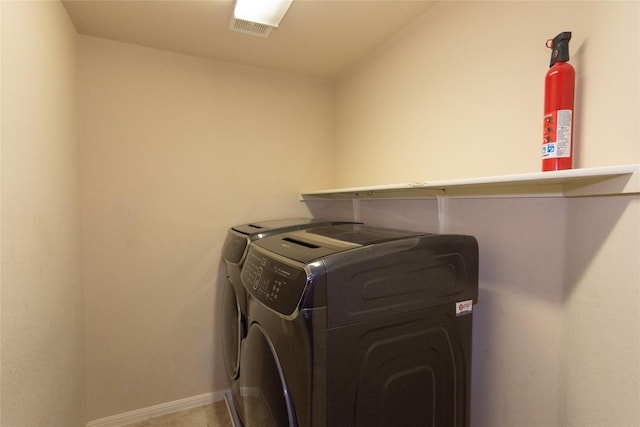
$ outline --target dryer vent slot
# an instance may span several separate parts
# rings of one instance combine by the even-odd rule
[[[319,246],[306,242],[295,239],[288,237],[286,237],[282,240],[292,243],[309,248],[313,249],[317,249],[320,247]]]

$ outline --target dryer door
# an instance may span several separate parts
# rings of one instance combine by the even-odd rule
[[[230,381],[238,378],[240,363],[240,345],[241,341],[244,337],[244,321],[239,302],[234,288],[228,279],[223,290],[223,347],[224,359],[227,375]]]
[[[241,358],[242,374],[240,378],[244,417],[244,422],[247,427],[298,427],[291,399],[276,352],[271,341],[262,328],[257,324],[252,324],[243,345]]]

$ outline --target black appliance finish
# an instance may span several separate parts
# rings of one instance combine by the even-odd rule
[[[470,236],[425,234],[374,228],[352,224],[295,231],[261,239],[251,245],[240,276],[246,290],[249,328],[241,353],[242,374],[240,378],[243,417],[246,427],[324,427],[469,426],[471,362],[472,310],[478,294],[478,248],[476,239]]]
[[[231,227],[228,231],[222,250],[222,257],[225,264],[227,279],[224,283],[222,316],[223,326],[223,348],[225,368],[231,386],[230,393],[224,395],[232,416],[238,424],[237,418],[241,413],[236,406],[242,404],[239,400],[240,350],[241,343],[246,335],[246,294],[240,280],[240,272],[250,244],[259,239],[279,233],[313,227],[344,223],[345,222],[330,221],[302,218],[292,218],[264,221],[244,224]]]

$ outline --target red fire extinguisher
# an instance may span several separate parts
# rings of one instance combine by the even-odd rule
[[[543,132],[542,171],[552,171],[568,169],[572,169],[573,143],[574,126],[573,128],[574,108],[575,70],[568,62],[569,58],[569,42],[571,38],[571,32],[562,32],[553,39],[547,41],[547,47],[552,49],[550,68],[546,74],[545,83],[544,118]]]

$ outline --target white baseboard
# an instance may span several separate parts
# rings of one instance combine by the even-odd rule
[[[151,406],[120,414],[94,420],[88,422],[86,427],[120,427],[128,424],[147,420],[151,418],[160,416],[196,407],[210,404],[219,401],[224,400],[224,394],[226,390],[221,391],[212,392]]]

